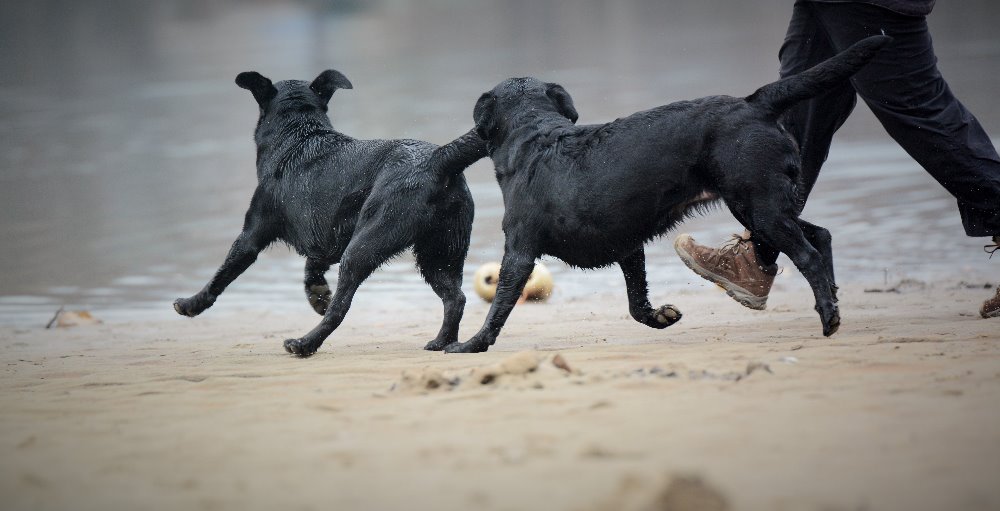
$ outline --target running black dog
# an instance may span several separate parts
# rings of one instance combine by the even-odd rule
[[[801,205],[796,193],[800,163],[798,147],[776,120],[794,103],[821,94],[858,71],[891,38],[875,35],[808,71],[765,86],[746,98],[716,96],[664,105],[601,125],[573,126],[578,116],[569,94],[561,86],[529,78],[508,79],[480,97],[473,112],[476,130],[488,144],[505,205],[503,224],[506,240],[497,293],[482,329],[467,342],[446,346],[448,352],[484,352],[495,341],[532,270],[535,259],[547,253],[575,266],[589,269],[619,263],[626,282],[630,313],[637,322],[662,329],[680,320],[680,312],[669,304],[653,310],[648,299],[643,244],[668,231],[706,201],[721,198],[740,222],[771,245],[788,255],[811,284],[826,337],[839,328],[829,231],[800,220]]]
[[[324,316],[320,324],[302,338],[285,340],[287,352],[302,356],[312,355],[345,317],[358,286],[380,265],[411,246],[420,272],[444,304],[444,322],[437,336],[426,347],[437,350],[456,341],[466,299],[461,289],[463,265],[469,245],[474,205],[462,171],[485,154],[485,142],[473,131],[442,147],[416,140],[357,140],[334,130],[327,114],[327,105],[336,89],[352,89],[351,83],[339,72],[328,69],[311,82],[291,80],[275,83],[256,72],[239,73],[236,84],[252,93],[261,110],[255,133],[258,184],[245,217],[244,226],[224,262],[210,282],[197,295],[173,302],[179,314],[194,317],[212,305],[225,288],[254,262],[258,253],[274,241],[283,241],[305,257],[305,291],[312,309]],[[340,263],[336,291],[332,297],[324,274],[333,263]]]

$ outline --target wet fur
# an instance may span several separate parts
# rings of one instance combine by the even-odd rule
[[[801,202],[798,198],[799,154],[797,146],[777,121],[782,111],[799,101],[816,95],[845,80],[867,62],[891,38],[876,35],[808,71],[764,86],[747,98],[713,96],[656,107],[606,124],[575,126],[578,115],[569,94],[561,86],[531,78],[508,79],[480,97],[473,112],[477,131],[486,141],[504,199],[505,250],[497,293],[482,329],[468,342],[447,346],[449,352],[484,352],[496,339],[538,257],[550,254],[576,267],[593,268],[619,263],[626,281],[630,314],[642,324],[663,329],[680,319],[680,312],[668,304],[654,310],[648,300],[643,244],[665,233],[718,197],[742,224],[790,257],[812,286],[825,335],[832,335],[839,325],[829,231],[800,220]]]
[[[309,305],[323,317],[320,324],[302,338],[285,340],[286,351],[305,357],[315,352],[346,315],[357,287],[376,269],[402,251],[412,247],[419,270],[444,303],[445,317],[438,335],[428,346],[437,349],[455,341],[466,298],[460,289],[473,218],[473,202],[462,171],[485,154],[485,144],[473,131],[442,147],[418,140],[358,140],[334,130],[327,113],[327,104],[336,89],[353,88],[341,73],[328,69],[311,82],[292,80],[275,83],[255,72],[240,73],[237,85],[251,91],[261,110],[255,133],[258,184],[245,217],[244,227],[215,276],[197,295],[174,302],[176,312],[193,317],[210,307],[229,284],[252,264],[260,251],[275,242],[284,242],[306,258],[304,285]],[[336,289],[332,293],[324,275],[331,265],[340,263]]]

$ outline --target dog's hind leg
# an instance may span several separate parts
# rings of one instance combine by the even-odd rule
[[[513,308],[520,297],[523,289],[534,267],[534,263],[539,254],[521,249],[512,249],[512,245],[509,240],[502,260],[496,296],[492,303],[483,326],[469,341],[462,343],[454,343],[445,347],[445,352],[452,353],[472,353],[485,352],[495,341]]]
[[[824,337],[836,332],[840,324],[839,310],[833,295],[832,268],[832,254],[823,255],[809,240],[798,217],[799,209],[795,189],[799,163],[796,148],[787,137],[776,130],[770,132],[765,130],[754,133],[732,148],[738,165],[729,166],[715,178],[721,194],[730,210],[739,221],[766,245],[787,255],[810,284],[816,301],[815,308],[821,319]],[[829,247],[829,232],[824,244],[823,233],[816,229],[811,230],[819,246]]]
[[[471,206],[453,213],[442,223],[431,228],[429,232],[417,239],[413,249],[418,267],[425,280],[443,302],[444,314],[442,325],[436,337],[425,345],[424,350],[441,351],[448,345],[458,341],[459,324],[463,316],[466,298],[461,289],[463,269],[469,246],[472,220],[472,211]]]
[[[305,269],[304,286],[307,299],[310,305],[318,314],[323,315],[328,308],[332,295],[325,274],[330,269],[330,263],[320,259],[309,257],[306,260]]]
[[[436,337],[425,345],[424,350],[440,351],[450,344],[457,342],[458,336],[459,324],[463,315],[466,298],[461,289],[462,277],[462,265],[464,257],[457,261],[449,261],[426,255],[422,252],[417,252],[417,262],[425,279],[443,303],[444,311],[444,316],[442,324]]]
[[[837,302],[837,295],[838,287],[835,282],[832,249],[832,237],[829,231],[824,228],[810,223],[798,217],[797,222],[810,244],[822,255],[823,261],[830,284],[834,302]]]
[[[751,214],[750,218],[754,218],[754,223],[751,227],[755,236],[762,236],[765,242],[787,255],[807,280],[812,288],[816,302],[815,308],[820,316],[823,327],[823,336],[829,336],[836,332],[840,324],[839,310],[832,293],[832,283],[829,279],[824,257],[807,239],[802,229],[791,214],[769,219],[763,219],[759,216]]]
[[[410,234],[412,226],[386,215],[383,210],[373,214],[371,218],[358,228],[348,245],[340,261],[336,290],[320,323],[302,338],[285,340],[284,345],[287,352],[304,357],[312,355],[341,323],[349,310],[354,295],[358,288],[378,267],[410,245]]]
[[[640,247],[635,253],[619,261],[619,265],[624,275],[627,291],[630,314],[636,321],[650,327],[660,329],[668,327],[681,319],[682,315],[678,309],[672,305],[664,305],[654,310],[649,301],[645,265],[644,249]]]

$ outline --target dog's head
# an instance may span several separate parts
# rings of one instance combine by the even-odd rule
[[[349,80],[340,72],[331,69],[322,72],[312,83],[299,80],[287,80],[273,84],[271,80],[254,71],[244,72],[237,75],[235,82],[239,87],[249,90],[260,107],[261,118],[272,115],[280,115],[286,113],[306,114],[313,111],[326,113],[329,101],[336,89],[353,89]]]
[[[509,124],[516,122],[518,112],[548,113],[568,119],[574,124],[579,117],[570,94],[559,84],[543,82],[534,78],[508,78],[499,84],[492,90],[481,95],[475,106],[473,116],[477,132],[484,140],[494,141],[513,126]]]

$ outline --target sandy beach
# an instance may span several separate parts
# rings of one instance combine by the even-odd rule
[[[679,324],[660,332],[627,320],[624,299],[613,295],[518,307],[497,345],[485,355],[444,355],[419,349],[435,330],[438,312],[430,301],[407,310],[356,310],[315,357],[303,361],[283,353],[280,341],[315,321],[311,315],[278,315],[259,310],[157,322],[114,323],[48,330],[0,329],[0,355],[4,384],[0,393],[0,496],[6,509],[209,509],[664,510],[693,509],[882,510],[997,509],[1000,505],[1000,322],[972,314],[987,290],[939,286],[898,293],[869,293],[853,287],[842,291],[843,328],[832,339],[823,338],[805,290],[774,294],[767,312],[746,311],[715,290],[678,290],[671,301],[687,313]],[[486,311],[485,303],[470,300],[462,333],[472,332]]]

